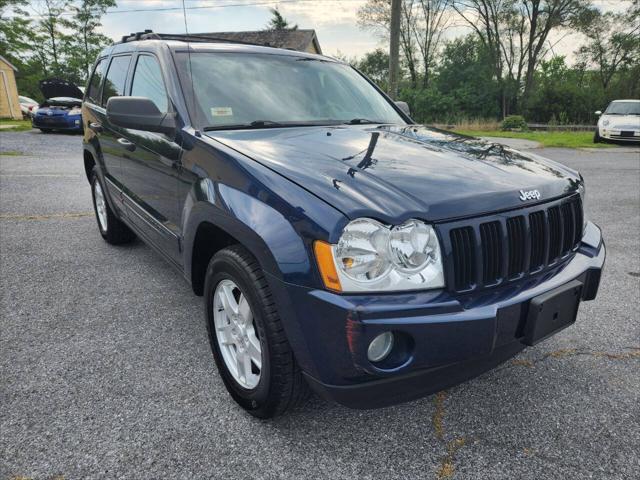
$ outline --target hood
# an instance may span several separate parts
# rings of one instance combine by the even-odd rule
[[[547,201],[577,190],[580,178],[577,172],[534,155],[520,153],[504,146],[420,126],[339,126],[226,131],[207,132],[208,136],[250,157],[291,180],[329,203],[350,218],[369,216],[388,223],[398,223],[411,217],[434,221],[470,216],[525,206],[532,203]],[[522,192],[537,190],[541,198],[521,200]]]
[[[600,118],[598,123],[601,127],[609,129],[632,130],[636,130],[640,129],[640,116],[638,115],[603,114]]]
[[[55,97],[70,97],[78,99],[83,98],[83,93],[76,85],[68,81],[56,78],[50,78],[39,81],[39,87],[45,99],[49,99]]]

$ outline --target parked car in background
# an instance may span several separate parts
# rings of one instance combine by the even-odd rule
[[[640,100],[632,99],[626,100],[615,100],[610,103],[604,112],[596,111],[595,113],[599,118],[594,136],[594,143],[611,140],[630,142],[640,142]]]
[[[25,96],[19,96],[19,101],[22,114],[24,119],[31,118],[37,109],[39,105],[37,101]]]
[[[83,131],[81,111],[83,93],[75,84],[60,79],[52,78],[50,79],[42,80],[39,85],[42,93],[46,100],[41,104],[32,117],[32,124],[34,128],[40,129],[44,134],[54,130],[75,131],[79,132]]]

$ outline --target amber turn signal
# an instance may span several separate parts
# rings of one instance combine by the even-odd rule
[[[335,265],[331,245],[323,241],[318,240],[314,242],[314,251],[319,270],[323,281],[326,288],[334,291],[341,292],[342,289]]]

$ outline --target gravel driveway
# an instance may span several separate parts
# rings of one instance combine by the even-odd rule
[[[91,208],[90,190],[83,171],[80,137],[30,132],[0,134],[0,166],[0,478],[67,479],[110,478],[261,478],[399,479],[428,478],[480,479],[639,478],[640,463],[640,149],[581,151],[546,149],[535,152],[579,169],[587,181],[586,214],[603,228],[609,254],[598,300],[582,304],[577,324],[482,377],[422,400],[380,410],[354,411],[313,398],[304,408],[272,421],[257,421],[232,403],[216,371],[208,345],[201,303],[180,276],[140,241],[125,247],[108,246],[99,236]]]

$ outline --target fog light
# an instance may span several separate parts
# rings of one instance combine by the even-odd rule
[[[373,339],[369,345],[367,354],[368,358],[371,362],[379,362],[385,359],[391,351],[394,343],[394,336],[392,332],[386,332],[381,334],[380,334]]]

